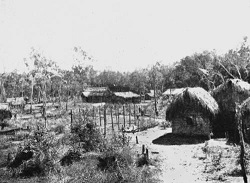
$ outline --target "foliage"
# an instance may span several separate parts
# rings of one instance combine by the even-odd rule
[[[17,150],[14,154],[14,159],[10,160],[8,167],[13,170],[16,176],[27,177],[38,175],[38,176],[42,176],[47,175],[51,172],[55,172],[59,173],[60,169],[57,162],[58,156],[58,142],[55,138],[55,135],[52,133],[47,133],[44,129],[40,129],[35,131],[30,137],[24,140],[24,144],[20,144],[19,148]]]
[[[84,124],[79,124],[75,125],[72,129],[72,134],[71,141],[75,149],[76,148],[81,149],[81,151],[87,152],[92,151],[102,151],[102,150],[104,146],[104,140],[99,130],[91,123],[88,123]]]

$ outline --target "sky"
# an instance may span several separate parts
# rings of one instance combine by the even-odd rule
[[[108,69],[118,71],[132,71],[136,69],[144,68],[157,62],[158,61],[166,65],[170,65],[184,57],[207,50],[209,51],[216,50],[217,54],[222,54],[231,49],[236,49],[247,35],[250,40],[250,0],[146,0],[29,0],[0,0],[0,72],[8,72],[15,69],[21,72],[25,71],[24,58],[29,58],[32,47],[41,52],[44,56],[57,62],[60,67],[64,69],[70,69],[75,62],[74,47],[80,47],[95,59],[91,64],[98,70]]]

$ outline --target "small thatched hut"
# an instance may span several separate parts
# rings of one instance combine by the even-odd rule
[[[140,95],[137,94],[130,91],[128,92],[114,92],[113,101],[113,102],[118,103],[139,103],[141,102],[141,98]]]
[[[187,135],[194,136],[204,136],[209,137],[211,130],[211,124],[215,116],[219,110],[218,104],[210,94],[202,88],[198,87],[193,88],[185,88],[182,92],[177,95],[167,108],[166,113],[166,119],[172,121],[172,133],[177,134]]]
[[[81,97],[83,102],[93,103],[110,102],[113,94],[112,93],[109,89],[108,87],[90,87],[88,88],[82,92]]]
[[[214,97],[218,104],[220,109],[220,111],[217,117],[216,121],[213,125],[214,133],[215,137],[224,137],[226,133],[227,134],[230,141],[238,141],[238,132],[235,117],[236,110],[236,106],[240,104],[249,97],[250,97],[250,84],[246,82],[239,79],[228,79],[227,81],[216,88],[211,92],[212,96]]]

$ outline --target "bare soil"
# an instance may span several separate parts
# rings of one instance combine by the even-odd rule
[[[127,134],[132,138],[132,142],[140,153],[143,144],[148,148],[149,152],[150,159],[156,159],[158,163],[157,164],[160,169],[160,174],[155,175],[161,182],[172,183],[190,183],[194,182],[198,183],[209,182],[243,182],[243,178],[239,175],[235,176],[226,176],[225,172],[228,171],[228,172],[232,171],[235,167],[234,163],[231,162],[233,157],[225,153],[224,152],[225,158],[222,158],[221,164],[226,165],[220,169],[218,169],[214,172],[210,172],[207,170],[209,166],[215,169],[212,164],[213,159],[212,155],[206,155],[202,150],[205,145],[205,139],[191,139],[187,140],[187,138],[173,138],[173,135],[171,135],[171,128],[162,129],[162,128],[158,126],[142,132],[138,132],[134,134]],[[232,148],[236,148],[234,146],[226,144],[226,139],[212,139],[208,141],[208,143],[210,148],[216,148],[230,152]],[[139,144],[135,144],[136,142],[136,135],[138,138]]]

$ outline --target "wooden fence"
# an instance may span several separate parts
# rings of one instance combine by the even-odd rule
[[[105,136],[109,129],[117,131],[139,131],[144,129],[151,125],[156,125],[156,116],[153,109],[147,108],[142,106],[134,104],[128,104],[126,105],[104,105],[81,108],[77,110],[70,110],[71,120],[71,127],[80,120],[76,119],[79,118],[83,121],[87,120],[92,122],[96,125],[102,130]]]

